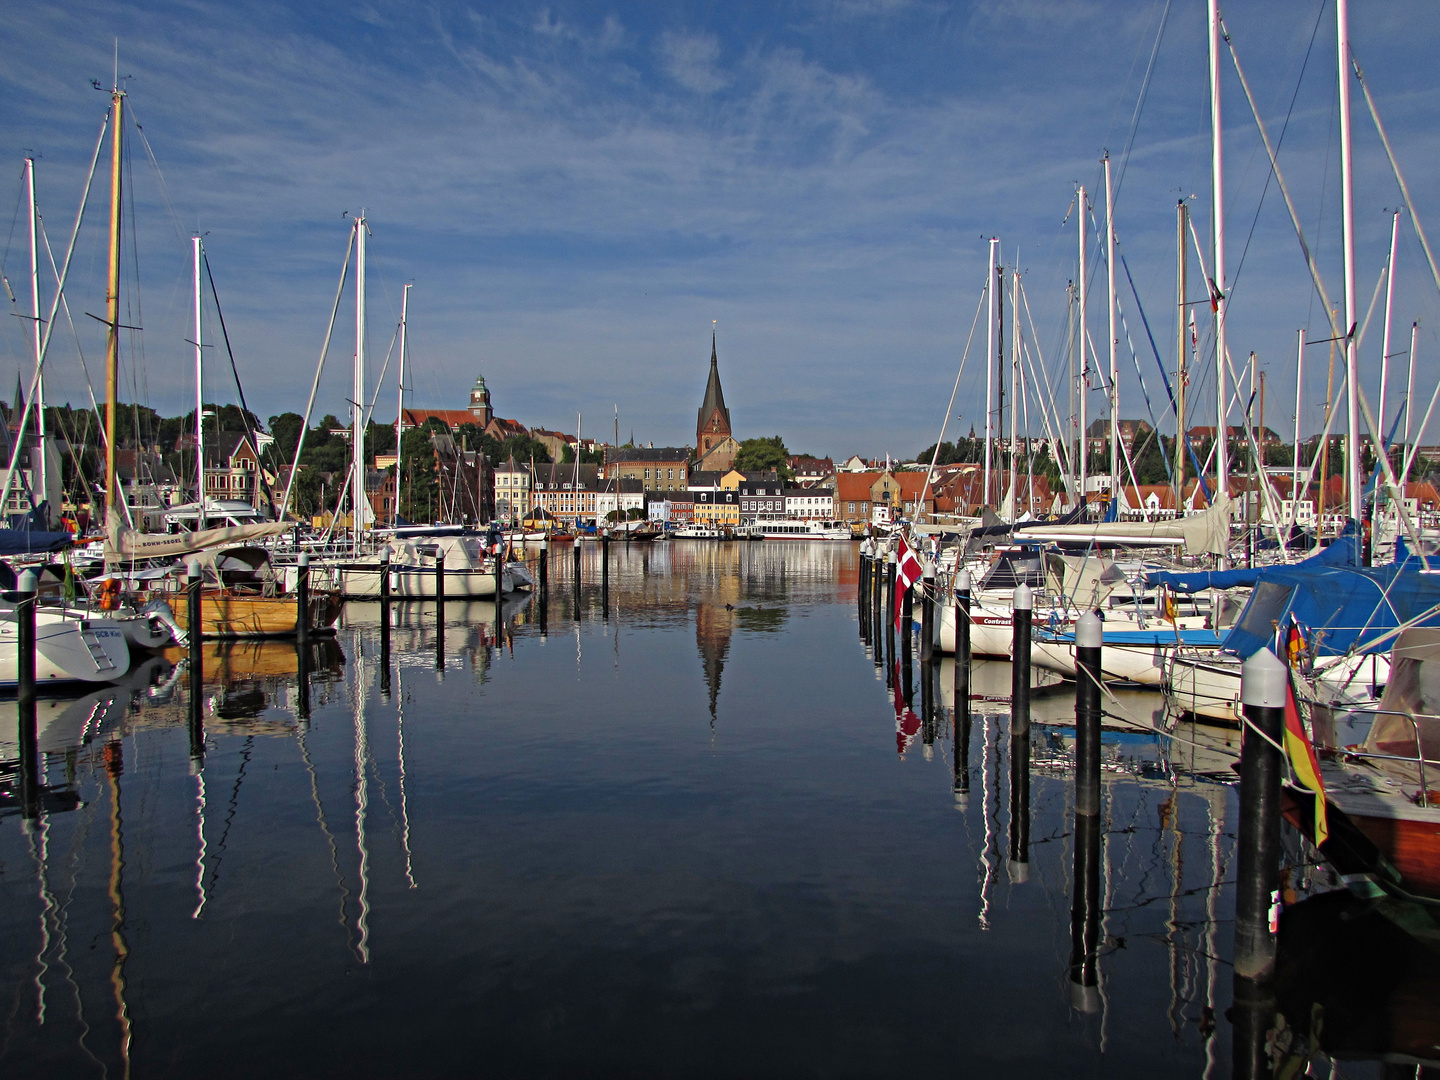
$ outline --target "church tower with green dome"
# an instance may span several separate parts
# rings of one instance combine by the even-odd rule
[[[484,376],[480,374],[476,380],[470,392],[469,412],[476,418],[476,423],[483,428],[490,423],[494,415],[489,392],[485,384]]]

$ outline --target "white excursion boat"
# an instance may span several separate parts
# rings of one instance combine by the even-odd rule
[[[749,536],[770,539],[799,540],[837,540],[848,541],[852,539],[852,532],[845,522],[788,518],[757,521],[749,526],[747,532]]]
[[[727,532],[719,527],[691,523],[683,526],[669,533],[672,539],[724,540],[728,538]]]

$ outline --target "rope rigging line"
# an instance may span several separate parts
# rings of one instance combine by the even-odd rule
[[[31,379],[29,396],[15,438],[18,447],[23,441],[34,409],[36,392],[41,378],[54,326],[55,318],[76,246],[91,186],[111,117],[111,112],[108,108],[103,119],[84,186],[75,222],[60,273],[56,296],[52,302],[41,345],[40,355]],[[11,468],[7,473],[3,487],[0,491],[0,506],[7,505],[18,470]]]
[[[978,322],[978,317],[990,294],[990,274],[987,268],[985,284],[982,289],[982,296],[977,308],[964,349],[949,403],[928,471],[921,498],[921,505],[924,505],[933,479],[943,438],[953,407]],[[397,419],[397,441],[399,439]]]
[[[250,442],[258,457],[260,449],[250,424],[250,414],[227,329],[208,257],[201,246],[201,256],[216,309],[217,317],[240,401],[242,420],[246,437]],[[265,484],[263,467],[257,470],[257,485]],[[202,490],[198,497],[203,509],[204,494]],[[202,421],[201,417],[197,415],[196,422],[197,428]]]
[[[336,294],[321,350],[298,441],[293,456],[280,511],[281,516],[290,512],[290,498],[309,426],[309,422],[328,351],[349,269],[350,259],[354,246],[354,231],[350,230]]]

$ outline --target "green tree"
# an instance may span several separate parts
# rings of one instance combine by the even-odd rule
[[[740,449],[733,467],[742,472],[776,471],[784,480],[792,480],[794,475],[787,462],[789,455],[782,438],[778,435],[748,439],[740,443]]]

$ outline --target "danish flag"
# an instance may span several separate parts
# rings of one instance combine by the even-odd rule
[[[923,572],[922,565],[912,549],[908,545],[903,535],[898,535],[894,620],[897,631],[902,631],[901,623],[904,597],[915,583],[921,579]]]

